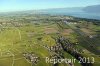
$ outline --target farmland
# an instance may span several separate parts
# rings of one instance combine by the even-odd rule
[[[11,16],[0,16],[0,66],[89,66],[100,66],[100,27],[100,21],[98,20],[88,19],[78,18],[70,16],[62,16],[40,15],[36,14],[31,15],[23,14],[25,15],[21,15],[15,16],[17,15]],[[74,63],[52,63],[46,63],[46,57],[53,58],[72,58],[76,59],[76,62]],[[90,63],[82,63],[77,63],[80,61],[78,57],[90,57],[90,62]],[[93,64],[91,61],[94,60],[91,57],[95,58]]]

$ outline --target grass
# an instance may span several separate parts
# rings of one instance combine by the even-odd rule
[[[45,57],[49,57],[54,54],[55,54],[54,52],[50,52],[44,47],[42,46],[48,46],[48,47],[57,45],[56,44],[56,42],[54,38],[58,37],[60,35],[65,36],[63,37],[68,38],[71,43],[74,43],[79,42],[80,45],[77,48],[85,49],[85,51],[87,47],[88,49],[88,42],[84,42],[82,39],[81,40],[82,36],[80,36],[71,28],[77,29],[76,25],[70,24],[69,26],[64,23],[60,21],[59,20],[56,24],[53,17],[47,16],[21,16],[19,17],[12,17],[16,20],[12,22],[14,23],[16,22],[23,25],[21,26],[18,25],[16,28],[15,26],[11,24],[12,25],[5,25],[2,27],[0,27],[1,31],[0,32],[0,66],[32,66],[32,63],[28,62],[23,55],[23,53],[33,53],[37,56],[40,57],[40,61],[38,62],[36,66],[51,66],[54,64],[46,63],[45,61]],[[83,53],[82,55],[88,57],[88,56],[91,57],[93,56],[95,58],[96,62],[100,61],[97,56],[92,54],[89,50],[87,53]],[[74,57],[66,52],[62,51],[64,57],[67,58],[71,58]],[[99,40],[99,38],[95,38],[94,42],[93,42],[97,47],[98,49],[99,45],[98,44],[100,43]],[[99,30],[100,27],[94,26],[92,25],[93,30],[96,31],[94,30]],[[7,21],[5,22],[10,22],[12,18],[7,17],[5,21],[3,22]],[[58,64],[58,66],[69,66],[68,64],[60,63],[62,64]],[[78,63],[78,59],[75,64],[74,62],[74,66],[80,66],[82,65]],[[94,66],[98,66],[100,65],[95,63]],[[57,16],[56,19],[60,19],[61,18]],[[79,41],[78,37],[81,37],[80,40],[82,41]],[[43,19],[44,20],[39,20],[39,18]],[[36,21],[32,21],[35,19],[36,19]],[[48,21],[44,19],[49,19]],[[86,38],[84,38],[83,36],[84,39],[88,39]],[[3,27],[7,26],[6,27],[6,28]],[[93,50],[92,48],[91,52]],[[52,19],[54,20],[49,20]],[[84,43],[84,47],[83,45]],[[91,49],[90,47],[89,49]],[[35,66],[34,64],[33,66]]]

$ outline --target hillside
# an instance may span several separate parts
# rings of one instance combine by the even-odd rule
[[[100,5],[92,5],[94,6],[89,6],[84,8],[83,10],[86,12],[91,13],[100,13]]]

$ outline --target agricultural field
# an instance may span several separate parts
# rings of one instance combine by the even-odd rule
[[[100,22],[99,20],[85,19],[81,18],[77,18],[70,16],[59,16],[61,15],[56,16],[46,15],[29,15],[25,14],[25,15],[4,16],[0,16],[0,66],[100,66],[100,26]],[[76,59],[76,62],[74,63],[69,61],[68,59],[67,63],[54,63],[53,61],[55,60],[50,60],[52,61],[51,63],[47,62],[49,63],[46,62],[46,57],[54,59],[58,59],[71,58]],[[79,63],[80,60],[79,57],[86,58],[86,59],[84,62],[82,61]],[[88,59],[89,57],[89,61]]]

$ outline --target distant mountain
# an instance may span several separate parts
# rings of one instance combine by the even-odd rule
[[[82,7],[78,7],[64,8],[56,8],[46,9],[36,10],[32,10],[22,11],[10,12],[5,14],[1,13],[0,15],[3,15],[1,14],[6,15],[23,15],[28,14],[26,15],[40,14],[44,14],[57,15],[61,15],[72,16],[84,18],[95,19],[99,19],[100,21],[100,5],[94,5],[92,6]]]
[[[58,8],[48,9],[40,10],[40,12],[46,12],[50,13],[48,12],[53,13],[70,13],[68,12],[73,13],[71,12],[77,13],[75,12],[79,13],[78,12],[91,13],[100,13],[100,5],[90,5],[92,6],[82,7],[77,7],[65,8]]]
[[[58,13],[63,12],[82,12],[83,7],[82,9],[82,7],[72,7],[70,8],[58,8],[46,9],[41,10],[39,11],[50,12],[60,12]]]
[[[87,12],[88,13],[100,13],[100,5],[94,5],[92,6],[88,6],[83,9],[83,11]]]
[[[82,7],[76,7],[62,8],[54,8],[46,9],[34,10],[20,11],[16,11],[17,14],[18,13],[29,13],[27,14],[32,13],[30,14],[39,13],[81,13],[79,12],[84,13],[82,12],[87,13],[100,13],[100,5],[90,5],[92,6]],[[16,12],[11,12],[11,13],[15,13]],[[1,14],[2,14],[2,13],[1,12]]]

